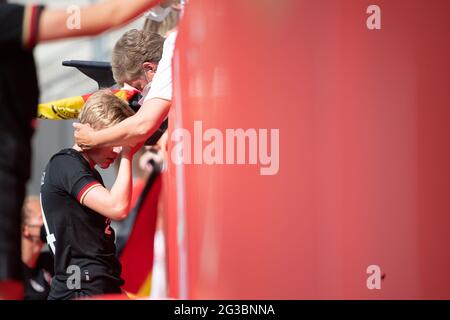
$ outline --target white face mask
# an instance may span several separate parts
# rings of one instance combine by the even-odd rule
[[[141,93],[142,94],[142,98],[141,99],[138,103],[141,105],[144,103],[144,100],[146,96],[149,92],[151,87],[152,81],[149,81],[147,85],[144,88]]]

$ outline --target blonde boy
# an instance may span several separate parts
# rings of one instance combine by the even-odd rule
[[[85,152],[75,145],[71,148],[63,149],[51,158],[43,174],[41,189],[41,198],[44,224],[47,235],[47,242],[55,258],[55,275],[52,281],[49,299],[68,299],[110,293],[120,293],[123,281],[120,277],[122,267],[116,256],[115,237],[114,231],[110,226],[110,220],[122,220],[128,215],[132,188],[131,164],[134,151],[127,147],[94,148]],[[95,131],[117,124],[134,113],[125,102],[116,97],[109,91],[99,91],[90,97],[79,116],[80,123],[89,124]],[[113,162],[121,153],[118,175],[110,191],[105,188],[102,179],[95,166],[105,169]]]

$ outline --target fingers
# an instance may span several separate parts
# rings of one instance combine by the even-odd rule
[[[84,124],[77,122],[76,122],[72,123],[72,124],[75,129],[76,130],[80,130],[84,128],[89,129],[91,129],[91,126],[88,124]]]
[[[75,142],[80,148],[84,150],[88,150],[92,149],[92,141],[90,138],[90,134],[94,131],[89,124],[76,123],[72,123],[72,125],[74,129],[74,138]]]

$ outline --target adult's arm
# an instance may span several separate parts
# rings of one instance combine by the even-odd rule
[[[153,79],[150,91],[145,98],[144,103],[135,115],[126,119],[120,123],[112,127],[98,131],[94,131],[87,126],[82,124],[74,124],[75,129],[75,139],[77,144],[84,149],[88,149],[94,147],[119,146],[124,145],[132,145],[143,142],[147,139],[157,130],[169,111],[172,99],[172,68],[171,64],[175,46],[176,36],[176,31],[165,39],[162,57],[155,75]]]
[[[68,29],[67,22],[72,13],[68,12],[64,9],[58,9],[46,8],[42,13],[39,24],[38,42],[74,37],[93,35],[97,35],[111,28],[114,28],[126,23],[144,12],[160,2],[159,0],[108,0],[100,3],[80,8],[80,28]]]
[[[141,107],[136,114],[111,127],[96,131],[85,125],[78,123],[74,123],[75,131],[74,135],[77,144],[84,149],[89,149],[95,147],[105,147],[127,145],[135,145],[146,141],[159,127],[168,114],[171,105],[171,101],[158,98],[153,98],[145,102]]]

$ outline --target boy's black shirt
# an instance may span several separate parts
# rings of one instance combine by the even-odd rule
[[[73,149],[63,149],[51,158],[43,174],[41,186],[41,196],[43,216],[47,234],[47,241],[51,250],[55,256],[55,275],[52,282],[49,299],[70,299],[79,296],[121,292],[120,287],[124,281],[120,278],[121,266],[116,256],[116,248],[114,243],[115,235],[114,231],[109,225],[111,220],[80,204],[81,199],[89,189],[99,184],[103,185],[103,181],[99,173],[91,167],[81,153]],[[81,278],[80,289],[75,288],[77,273]]]

